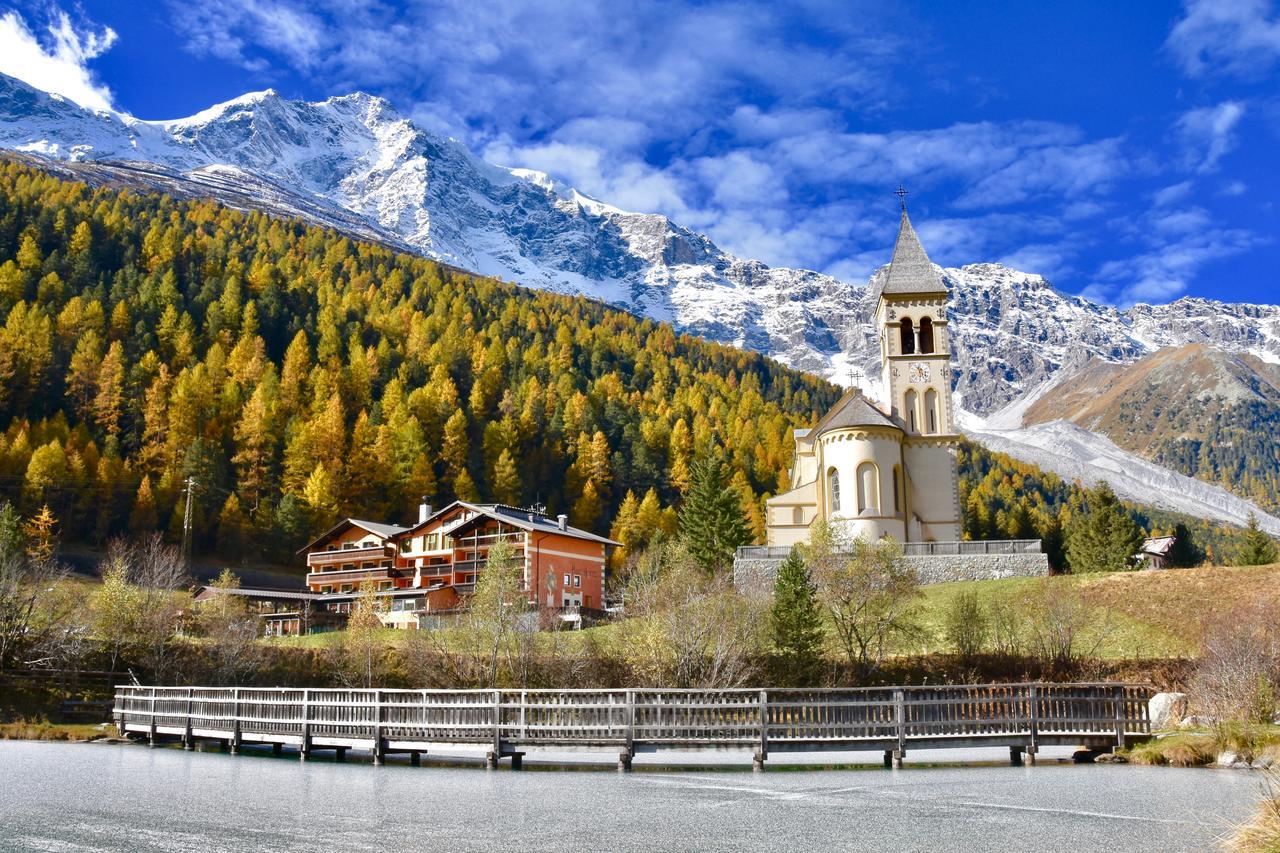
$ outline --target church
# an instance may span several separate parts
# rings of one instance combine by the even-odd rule
[[[858,387],[850,389],[811,429],[796,429],[790,490],[767,500],[767,545],[784,547],[807,541],[810,526],[819,518],[844,522],[851,534],[872,540],[890,537],[900,542],[956,542],[961,536],[956,450],[961,437],[955,427],[951,387],[951,346],[946,313],[947,289],[914,231],[904,204],[892,259],[883,278],[874,316],[880,342],[884,408],[867,398]]]

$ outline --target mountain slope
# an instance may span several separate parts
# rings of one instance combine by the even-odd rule
[[[0,75],[0,146],[78,165],[82,179],[162,184],[177,195],[209,195],[229,204],[295,215],[477,272],[556,292],[581,293],[675,325],[682,331],[763,352],[791,366],[847,383],[851,367],[878,376],[878,348],[869,322],[877,284],[849,283],[812,271],[781,268],[734,257],[707,239],[658,215],[621,211],[536,172],[501,168],[481,161],[456,142],[417,128],[384,100],[359,93],[314,103],[287,100],[270,91],[246,95],[184,119],[156,122],[91,111]],[[1199,341],[1280,362],[1280,308],[1187,299],[1165,306],[1139,306],[1125,312],[1061,293],[1040,277],[988,263],[943,270],[952,293],[951,320],[957,355],[956,387],[962,407],[979,415],[995,412],[1061,369],[1079,366],[1091,358],[1123,363],[1167,346]]]
[[[1161,350],[1128,366],[1095,362],[1055,383],[1052,394],[1043,395],[1025,410],[1024,425],[1030,426],[1062,419],[1112,439],[1118,445],[1160,465],[1209,482],[1217,483],[1256,500],[1272,512],[1280,503],[1280,365],[1265,363],[1250,355],[1237,356],[1200,344]]]

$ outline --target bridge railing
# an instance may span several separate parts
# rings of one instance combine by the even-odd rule
[[[912,743],[936,746],[1048,741],[1099,740],[1121,743],[1150,734],[1145,687],[1115,683],[1021,683],[1011,684],[815,689],[435,690],[394,690],[119,686],[115,692],[114,717],[121,730],[264,742],[308,742],[315,737],[354,745],[405,742],[545,746],[699,747],[755,746],[759,749],[887,745],[901,750]]]

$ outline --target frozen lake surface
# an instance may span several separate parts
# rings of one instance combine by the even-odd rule
[[[603,764],[600,769],[558,770],[527,764],[523,773],[466,766],[308,762],[248,750],[240,756],[128,745],[0,742],[0,851],[200,851],[565,850],[741,850],[1050,851],[1205,851],[1252,811],[1261,791],[1259,778],[1247,772],[1042,762],[1036,767],[1007,767],[1007,750],[968,757],[1005,761],[987,766],[920,766],[929,756],[916,752],[901,772],[867,766],[816,770],[774,766],[762,773],[704,768],[670,771],[636,762],[636,772],[624,775]]]

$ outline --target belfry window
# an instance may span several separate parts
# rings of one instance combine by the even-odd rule
[[[923,354],[929,354],[934,352],[934,332],[932,320],[928,317],[921,318],[919,329],[919,351]]]
[[[933,434],[938,433],[937,393],[932,388],[926,392],[924,399],[927,428],[928,433]]]
[[[834,512],[840,510],[840,488],[838,472],[835,468],[831,468],[828,473],[828,482],[830,498],[830,509]]]
[[[908,432],[913,433],[918,433],[917,418],[917,406],[918,396],[914,390],[908,390],[904,398],[905,419],[908,425]]]
[[[915,353],[915,336],[912,322],[910,318],[903,318],[901,322],[901,354],[911,354]]]

